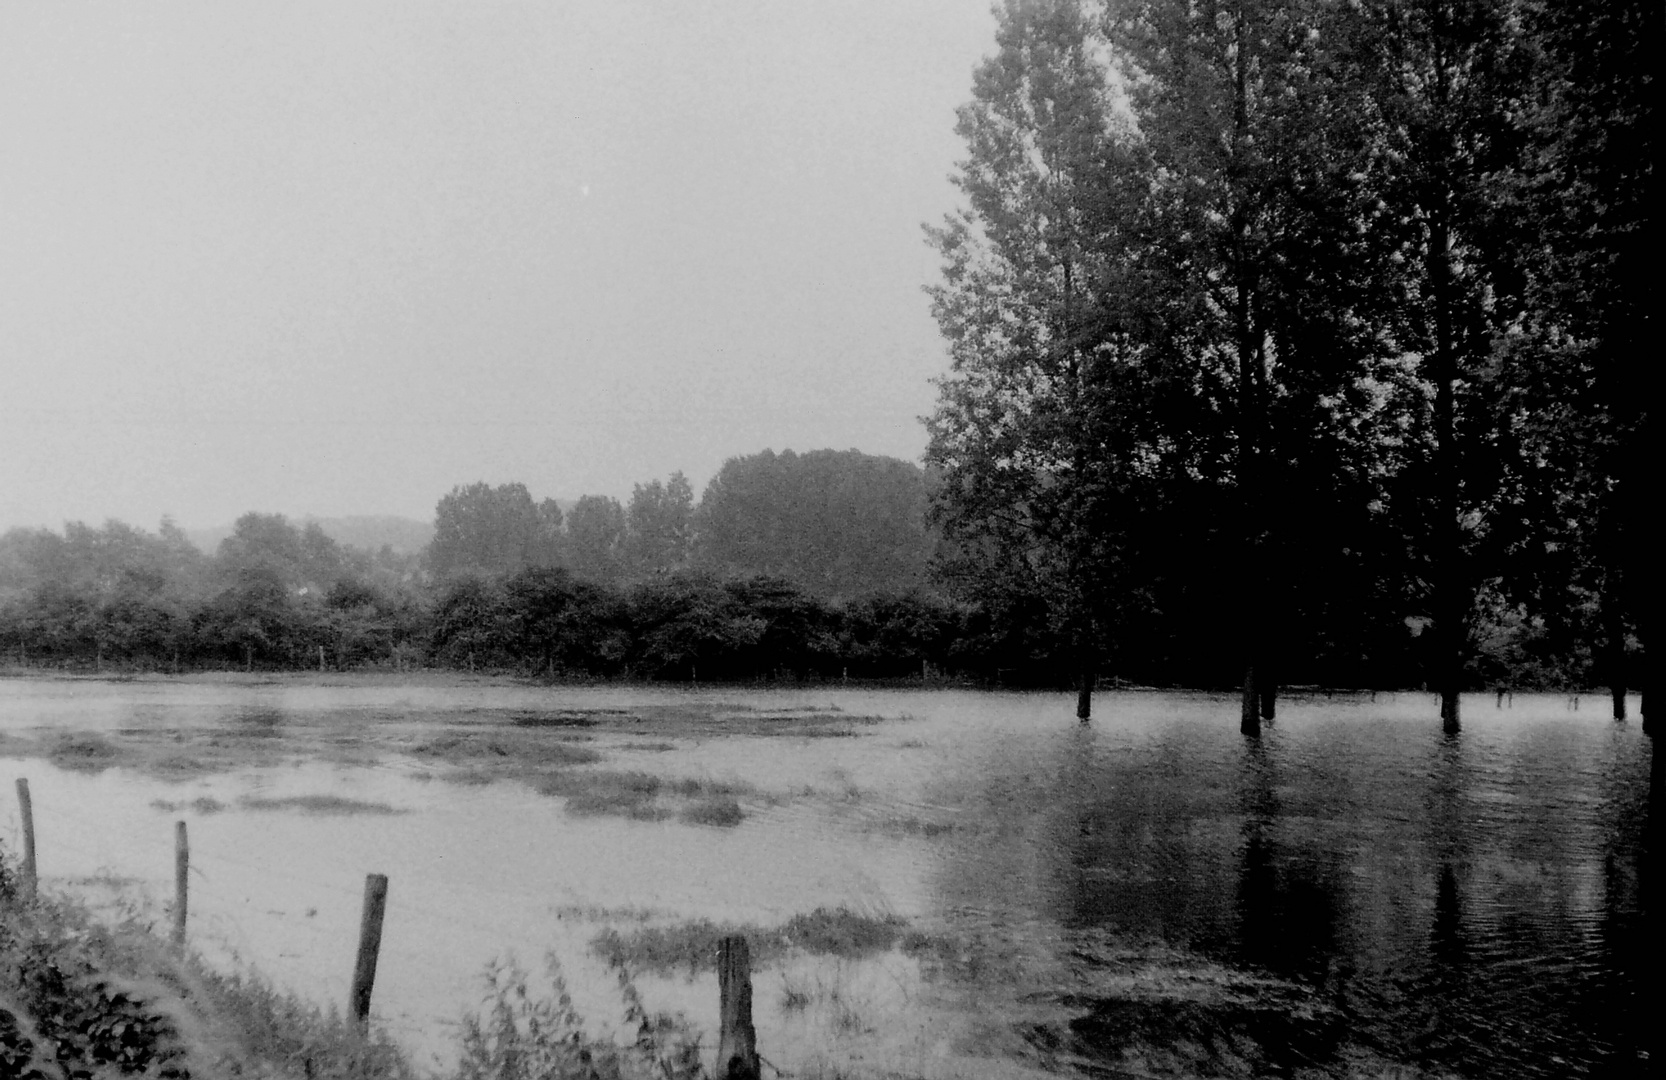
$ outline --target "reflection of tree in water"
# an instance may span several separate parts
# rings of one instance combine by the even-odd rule
[[[1055,891],[1057,918],[1066,926],[1100,928],[1164,941],[1184,948],[1217,939],[1230,922],[1229,839],[1214,827],[1226,811],[1222,791],[1196,779],[1218,766],[1194,732],[1181,728],[1165,732],[1150,748],[1111,750],[1097,742],[1092,729],[1081,729],[1078,743],[1062,747],[1066,756],[1060,764],[1061,798],[1048,831],[1056,847]]]
[[[1581,1026],[1601,1035],[1612,1046],[1614,1061],[1637,1067],[1637,1076],[1647,1072],[1643,1063],[1661,1053],[1660,1027],[1645,1011],[1653,993],[1644,979],[1655,980],[1666,963],[1665,935],[1649,924],[1647,913],[1659,897],[1663,786],[1662,766],[1666,759],[1648,738],[1640,753],[1648,762],[1634,761],[1634,772],[1611,769],[1605,777],[1604,803],[1611,809],[1603,871],[1603,905],[1597,929],[1603,971],[1613,972],[1613,983],[1604,994],[1591,996],[1580,1011]],[[1638,775],[1645,766],[1651,774],[1645,788]]]
[[[1660,948],[1647,925],[1648,904],[1658,892],[1649,852],[1659,845],[1659,779],[1647,797],[1648,744],[1617,728],[1615,736],[1556,724],[1484,726],[1444,739],[1435,729],[1309,727],[1241,741],[1203,725],[1175,724],[1129,735],[1074,727],[1002,746],[964,783],[982,823],[1005,822],[1000,838],[967,831],[939,877],[959,895],[1062,931],[1060,959],[1078,967],[1101,963],[1098,941],[1159,939],[1225,963],[1300,983],[1307,1000],[1344,1017],[1347,1039],[1392,1060],[1477,1076],[1623,1075],[1642,1041],[1643,979]],[[1112,1049],[1127,1032],[1248,1031],[1273,1061],[1274,1045],[1254,990],[1252,1016],[1227,1015],[1217,1006],[1180,1016],[1173,1001],[1092,993],[1079,999],[1081,1046]]]
[[[1281,811],[1276,760],[1261,737],[1246,737],[1239,802],[1241,820],[1233,952],[1236,962],[1285,977],[1314,982],[1322,980],[1339,951],[1339,876],[1335,853],[1327,854],[1297,840],[1281,843]]]

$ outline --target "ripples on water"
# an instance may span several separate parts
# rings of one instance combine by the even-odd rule
[[[1476,1076],[1598,1075],[1642,1067],[1641,971],[1647,948],[1643,863],[1651,746],[1636,729],[1555,697],[1467,700],[1463,733],[1445,737],[1427,695],[1292,699],[1258,741],[1238,735],[1235,701],[1198,694],[1105,694],[1089,727],[1074,723],[1066,696],[819,689],[810,691],[702,691],[703,698],[774,707],[807,703],[898,718],[842,739],[708,738],[618,765],[676,774],[743,778],[780,797],[733,831],[564,817],[555,803],[509,783],[476,790],[421,783],[396,770],[316,766],[263,770],[197,784],[232,804],[240,794],[329,789],[389,800],[411,813],[366,822],[230,813],[203,820],[193,850],[235,850],[292,880],[280,884],[227,869],[217,915],[244,956],[335,999],[345,980],[306,958],[349,954],[352,916],[328,924],[298,913],[339,901],[368,862],[395,864],[395,886],[427,920],[425,953],[404,976],[393,962],[383,1003],[419,1026],[473,1003],[468,977],[503,947],[556,944],[553,904],[656,907],[679,915],[774,921],[830,903],[869,908],[1093,965],[1093,940],[1153,940],[1308,987],[1344,1018],[1349,1037],[1391,1058]],[[424,723],[490,707],[595,707],[682,699],[676,691],[540,688],[62,683],[0,682],[0,732],[43,724],[99,727],[227,725],[252,736],[363,715],[421,714]],[[96,805],[132,824],[155,797],[180,799],[182,788],[128,775],[62,776],[34,761],[43,832],[51,833],[52,780],[84,811]],[[107,843],[67,831],[59,837],[83,874],[101,867],[164,879],[131,863],[134,846],[117,829]],[[1083,1049],[1114,1038],[1114,1004],[1055,991],[1076,1012]],[[157,827],[156,865],[165,867],[166,831]],[[274,930],[260,912],[284,915]]]
[[[1592,711],[1566,712],[1561,698],[1518,699],[1514,710],[1472,706],[1462,735],[1443,737],[1425,698],[1395,702],[1312,700],[1289,706],[1258,741],[1237,736],[1227,703],[1134,697],[1090,730],[1050,734],[1051,756],[1031,757],[1031,769],[1014,773],[1000,751],[965,798],[991,816],[1037,817],[1044,863],[1010,902],[1040,908],[1061,926],[1147,934],[1319,988],[1346,1016],[1355,1035],[1392,1057],[1494,1076],[1595,1074],[1636,1061],[1641,1030],[1640,969],[1645,917],[1639,884],[1648,781],[1648,740]],[[1018,851],[967,847],[967,859],[947,876],[949,889],[968,899],[1019,881],[1008,862]]]

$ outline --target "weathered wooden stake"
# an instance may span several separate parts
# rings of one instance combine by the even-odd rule
[[[719,946],[718,973],[720,996],[720,1029],[715,1067],[715,1080],[760,1080],[760,1061],[756,1046],[756,1034],[752,1019],[752,994],[749,949],[745,938],[737,935],[723,938]]]
[[[366,879],[359,942],[350,996],[350,1011],[355,1021],[361,1025],[367,1023],[378,957],[388,885],[387,875],[372,873]]]
[[[37,871],[35,839],[31,797],[27,779],[19,777],[16,781],[23,837],[22,892],[25,903],[33,903],[37,894]]]
[[[176,821],[175,879],[176,889],[176,897],[174,911],[173,941],[176,946],[184,946],[187,917],[189,850],[186,821]]]

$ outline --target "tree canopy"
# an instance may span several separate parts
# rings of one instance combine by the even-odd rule
[[[1439,690],[1448,724],[1505,622],[1564,657],[1598,620],[1616,684],[1645,607],[1626,577],[1641,568],[1622,499],[1648,418],[1640,395],[1618,403],[1652,293],[1636,240],[1652,233],[1653,155],[1620,159],[1609,140],[1652,132],[1654,92],[1644,55],[1660,38],[1660,12],[1635,3],[1603,10],[1522,0],[1411,0],[1341,5],[1317,0],[1008,0],[998,10],[996,49],[978,70],[957,127],[968,148],[956,177],[964,203],[930,238],[944,258],[932,305],[953,359],[930,424],[929,461],[943,473],[935,512],[958,548],[950,570],[974,597],[1033,592],[1074,644],[1084,718],[1097,666],[1153,672],[1181,653],[1197,674],[1241,671],[1245,731],[1272,715],[1275,685],[1322,670],[1420,674]]]

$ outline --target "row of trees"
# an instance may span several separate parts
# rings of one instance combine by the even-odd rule
[[[927,478],[918,465],[854,451],[766,452],[729,459],[696,503],[692,487],[682,473],[636,486],[627,506],[607,496],[584,496],[565,510],[552,498],[535,503],[523,484],[459,486],[440,500],[426,566],[441,580],[465,573],[505,574],[529,567],[561,567],[589,582],[618,584],[681,570],[697,569],[722,576],[767,574],[782,577],[821,596],[837,597],[924,587],[935,542],[926,525]]]
[[[314,523],[300,528],[277,515],[248,514],[210,557],[167,521],[155,536],[114,521],[99,529],[71,523],[63,533],[22,529],[0,536],[0,652],[7,664],[62,665],[85,670],[450,666],[550,674],[716,680],[782,676],[896,678],[928,672],[992,684],[1050,686],[1069,680],[1075,656],[1068,631],[1038,594],[985,588],[976,603],[913,587],[834,597],[776,575],[720,575],[687,568],[616,583],[583,579],[566,568],[532,565],[499,574],[466,570],[439,579],[421,569],[421,557],[363,551],[335,542]],[[1583,658],[1549,651],[1541,633],[1507,618],[1494,619],[1480,655],[1484,676],[1504,686],[1571,685],[1584,680]],[[1328,686],[1415,685],[1425,676],[1429,643],[1396,626],[1375,643],[1369,668],[1342,656],[1316,672]],[[1116,670],[1128,679],[1165,685],[1200,685],[1193,640],[1171,628],[1119,650]]]
[[[379,643],[406,637],[421,623],[422,602],[416,591],[415,559],[390,552],[371,553],[337,544],[316,523],[298,528],[280,515],[245,514],[213,557],[204,554],[169,520],[154,535],[116,521],[97,529],[71,522],[61,535],[48,530],[14,530],[0,537],[0,644],[12,661],[170,666],[231,663],[294,664],[317,660],[317,646],[324,644],[339,664],[387,654]]]
[[[212,557],[197,550],[171,522],[154,535],[114,521],[98,529],[72,523],[62,533],[18,529],[0,537],[0,645],[7,662],[97,669],[282,668],[441,665],[559,675],[726,679],[790,676],[893,678],[930,671],[1041,685],[1056,677],[1043,625],[998,624],[980,609],[919,590],[877,592],[837,601],[771,576],[720,577],[683,569],[617,585],[584,580],[565,568],[530,565],[505,573],[461,572],[437,579],[418,571],[417,560],[340,546],[314,524],[299,528],[279,515],[247,514]]]
[[[931,236],[945,262],[932,302],[954,361],[930,424],[929,464],[941,478],[937,520],[955,546],[949,569],[967,596],[1043,596],[1055,630],[1072,641],[1085,719],[1097,670],[1147,654],[1155,637],[1194,659],[1190,682],[1242,682],[1245,731],[1273,712],[1276,685],[1351,666],[1382,682],[1414,633],[1447,726],[1458,725],[1458,694],[1503,653],[1534,637],[1546,659],[1592,653],[1622,716],[1629,660],[1651,637],[1655,579],[1641,527],[1652,430],[1642,372],[1651,348],[1657,91],[1661,6],[1623,0],[1006,0],[994,53],[978,70],[958,127],[969,149],[956,177],[966,204]]]

